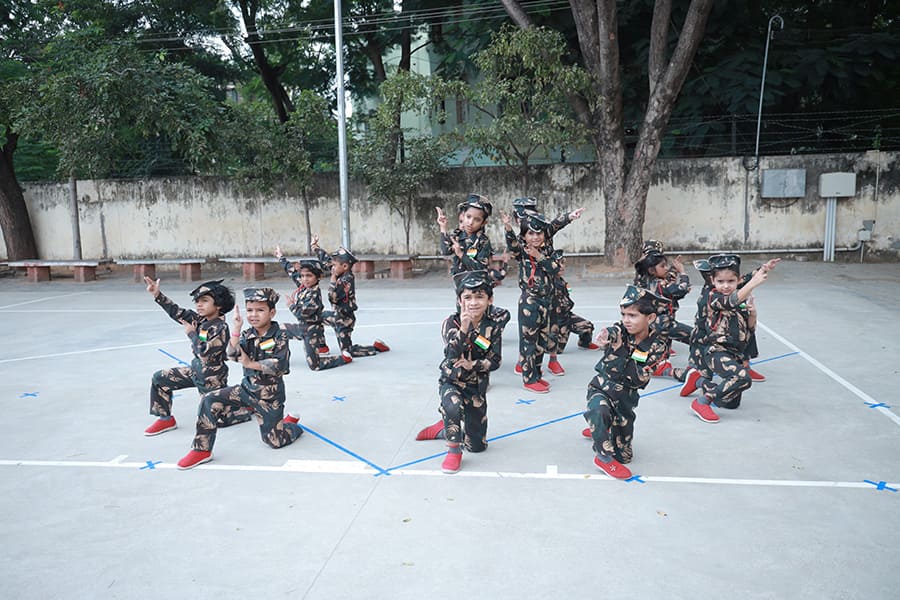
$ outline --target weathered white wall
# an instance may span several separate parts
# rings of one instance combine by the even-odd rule
[[[870,250],[900,252],[900,174],[897,153],[775,157],[763,159],[761,168],[806,168],[806,197],[792,200],[760,200],[757,171],[747,173],[738,159],[659,160],[648,198],[644,237],[663,240],[669,248],[700,250],[814,248],[823,246],[825,202],[817,196],[818,175],[823,172],[848,171],[857,172],[857,196],[838,201],[836,246],[854,246],[863,219],[877,220]],[[92,258],[269,256],[277,243],[288,253],[304,253],[306,236],[301,197],[282,193],[259,194],[242,190],[226,180],[208,178],[96,181],[78,181],[83,257]],[[559,233],[556,246],[571,252],[602,252],[605,220],[597,173],[584,163],[535,168],[530,193],[538,198],[543,211],[552,217],[583,205],[587,209],[581,221]],[[505,168],[457,168],[426,186],[411,227],[411,253],[436,254],[435,205],[454,215],[456,205],[470,190],[488,194],[498,207],[508,210],[513,199],[523,194],[516,172]],[[72,243],[67,184],[28,184],[25,194],[37,239],[41,259],[71,259]],[[351,184],[351,240],[354,251],[362,253],[406,253],[402,220],[386,206],[369,202],[363,185]],[[340,215],[336,175],[317,178],[310,193],[312,230],[320,233],[322,246],[330,249],[340,244]],[[487,230],[496,248],[503,246],[500,220],[494,217]]]

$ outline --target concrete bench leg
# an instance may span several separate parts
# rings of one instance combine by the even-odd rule
[[[198,263],[190,263],[188,264],[180,264],[179,267],[181,281],[189,282],[201,280],[201,265]]]
[[[50,267],[46,266],[28,266],[26,269],[27,281],[33,283],[49,281],[50,279]]]
[[[353,270],[360,278],[365,279],[374,279],[374,261],[359,261],[353,266]]]
[[[243,277],[245,281],[257,281],[265,279],[265,263],[243,263]]]
[[[96,280],[96,268],[92,266],[73,266],[74,274],[74,281],[83,283]]]
[[[143,279],[145,276],[153,280],[156,280],[156,268],[155,264],[137,264],[133,266],[133,281],[136,283],[143,283]]]
[[[390,262],[391,276],[392,278],[401,279],[407,279],[412,277],[413,264],[411,260],[396,260]]]

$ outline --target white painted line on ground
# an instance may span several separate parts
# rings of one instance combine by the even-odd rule
[[[154,312],[158,313],[159,309],[41,309],[19,310],[7,310],[3,307],[0,307],[0,312],[4,313],[15,314],[19,313],[34,314],[59,313],[149,313]]]
[[[439,321],[435,322],[420,322],[398,323],[388,323],[370,324],[356,325],[355,329],[386,327],[398,327],[434,325],[441,325],[444,321]]]
[[[93,353],[142,347],[158,345],[162,345],[179,342],[184,342],[186,338],[178,338],[176,339],[120,346],[106,347],[50,354],[41,355],[37,355],[0,360],[0,364],[30,360],[76,355]]]
[[[838,383],[854,394],[865,402],[875,405],[880,403],[846,380],[792,343],[769,328],[760,322],[756,323],[760,327],[786,346],[796,352],[814,366]],[[883,405],[873,408],[899,425],[900,425],[900,417]]]
[[[51,301],[56,300],[61,298],[65,298],[73,296],[82,295],[89,293],[90,292],[76,292],[57,296],[43,297],[38,299],[21,302],[0,307],[0,310],[18,306],[20,306],[40,302]],[[65,312],[64,310],[59,312]]]
[[[127,454],[123,454],[125,455],[120,455],[115,458],[111,461],[109,462],[114,463],[120,463],[124,461],[128,456]]]
[[[892,482],[815,481],[793,480],[684,477],[639,475],[641,483],[661,483],[781,487],[866,489],[880,491],[877,484],[896,489],[900,487],[900,483]],[[246,472],[290,472],[374,476],[378,471],[358,461],[344,461],[290,459],[280,466],[270,465],[241,465],[214,463],[201,465],[195,469]],[[101,468],[117,468],[167,470],[177,469],[176,464],[150,461],[140,462],[124,462],[122,455],[110,461],[0,460],[0,466],[26,467]],[[512,479],[534,479],[615,481],[600,473],[559,473],[556,465],[547,465],[545,472],[459,471],[454,477]],[[390,476],[448,476],[439,470],[419,469],[389,471]]]

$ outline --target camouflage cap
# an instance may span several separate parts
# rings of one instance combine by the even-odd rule
[[[513,200],[513,208],[515,213],[520,217],[526,213],[526,211],[537,211],[537,200],[533,197],[522,197]]]
[[[646,289],[632,285],[628,285],[624,295],[620,301],[619,306],[623,308],[630,306],[645,298],[650,300],[652,303],[654,308],[657,309],[667,301]]]
[[[491,215],[493,207],[486,197],[478,194],[470,194],[465,201],[459,204],[458,207],[459,211],[461,212],[469,208],[477,208],[483,211],[488,218]]]
[[[348,250],[342,246],[335,251],[331,255],[333,260],[335,260],[352,265],[358,262],[358,259]]]
[[[299,262],[300,269],[306,269],[312,272],[317,278],[321,278],[323,272],[323,268],[322,264],[319,260],[315,259],[304,259]]]
[[[453,276],[454,282],[456,289],[457,295],[461,294],[466,289],[485,289],[490,295],[493,286],[487,270],[476,270],[474,271],[467,271],[461,272]]]
[[[228,289],[223,284],[224,280],[220,279],[221,280],[215,280],[202,283],[198,287],[191,291],[189,295],[195,300],[204,295],[210,294],[215,290],[222,288]]]
[[[539,232],[545,232],[552,222],[544,215],[540,213],[536,213],[527,212],[524,218],[524,222],[528,230]]]
[[[731,253],[724,253],[710,256],[708,260],[711,269],[719,269],[733,267],[739,268],[741,264],[741,259],[739,255]]]
[[[652,254],[664,254],[663,244],[659,241],[650,239],[643,242],[641,250],[641,256],[646,257]]]
[[[279,301],[279,294],[274,289],[266,287],[261,288],[247,288],[243,290],[245,302],[265,302],[272,307]]]
[[[708,260],[704,259],[699,259],[692,262],[694,266],[698,271],[702,273],[706,273],[712,270],[712,268]]]
[[[565,258],[563,250],[559,249],[554,251],[551,255],[552,259],[558,262],[564,260]]]

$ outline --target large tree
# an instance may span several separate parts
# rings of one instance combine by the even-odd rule
[[[656,0],[649,29],[648,76],[649,94],[631,157],[626,156],[625,129],[623,117],[623,94],[618,15],[618,3],[614,0],[569,0],[575,23],[582,64],[592,76],[592,96],[572,98],[578,117],[588,128],[596,151],[605,206],[606,230],[604,245],[605,260],[610,264],[624,267],[637,258],[641,244],[646,202],[652,171],[668,121],[703,36],[713,0],[692,0],[680,21],[677,36],[672,33],[674,14],[671,0]],[[517,0],[502,0],[509,15],[520,28],[533,27],[532,19]]]

